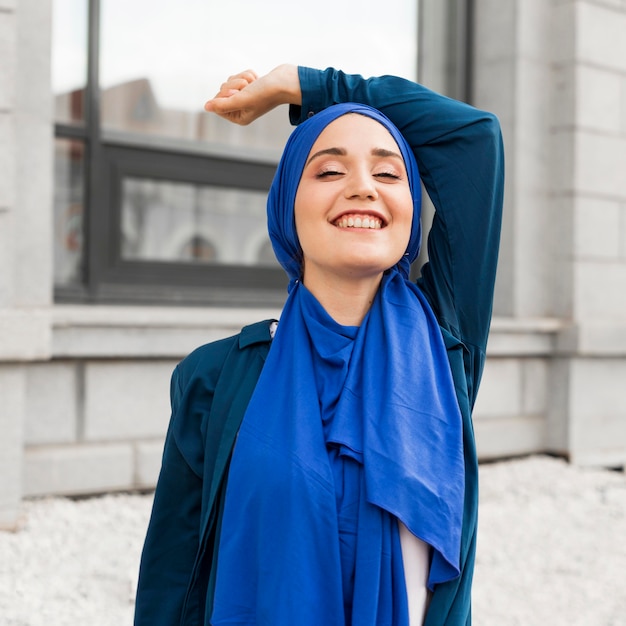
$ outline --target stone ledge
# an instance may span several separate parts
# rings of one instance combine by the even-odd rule
[[[549,356],[554,353],[557,335],[563,327],[563,323],[557,319],[550,318],[520,319],[497,317],[493,319],[487,349],[488,356]]]
[[[133,446],[129,444],[118,444],[50,446],[38,448],[25,448],[24,460],[23,496],[51,495],[77,495],[99,493],[110,491],[129,489],[134,487],[134,471]]]
[[[0,360],[34,360],[50,358],[181,358],[200,345],[237,333],[243,326],[264,319],[280,317],[279,308],[229,308],[56,305],[49,310],[23,311],[0,311]],[[487,352],[489,357],[547,356],[626,356],[626,322],[617,319],[577,324],[557,318],[517,318],[495,317],[492,322]]]
[[[281,310],[265,308],[212,308],[81,306],[58,305],[54,307],[52,317],[52,357],[57,358],[134,358],[181,358],[200,345],[237,333],[243,326],[263,319],[277,318]]]
[[[155,487],[161,468],[164,442],[163,438],[153,441],[145,441],[137,443],[136,447],[135,464],[135,483],[137,487],[142,489]]]
[[[0,311],[0,361],[33,361],[46,360],[51,356],[50,351],[51,340],[50,315],[49,310],[35,309],[27,309],[21,310],[9,309]]]
[[[477,450],[479,461],[486,461],[529,454],[534,454],[548,451],[546,436],[546,419],[542,416],[524,416],[520,415],[497,419],[475,419],[474,424]]]
[[[603,321],[602,323],[594,322],[586,322],[582,325],[565,327],[558,335],[556,347],[558,354],[594,357],[600,356],[607,357],[626,357],[626,321]]]
[[[243,326],[264,319],[280,317],[280,310],[272,308],[207,308],[86,306],[56,305],[52,313],[52,357],[57,358],[124,358],[128,357],[155,358],[181,358],[199,345],[237,333]],[[518,320],[494,317],[488,351],[492,356],[553,355],[557,333],[564,325],[557,319]]]

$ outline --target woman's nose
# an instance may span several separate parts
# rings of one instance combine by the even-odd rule
[[[351,172],[347,178],[346,183],[346,197],[351,198],[376,199],[378,196],[377,188],[374,179],[369,171],[359,169]]]

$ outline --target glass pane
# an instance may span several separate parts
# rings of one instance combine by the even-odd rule
[[[212,2],[208,0],[135,0],[129,2],[102,0],[101,55],[102,118],[105,129],[136,133],[146,133],[191,141],[203,141],[221,147],[225,145],[279,151],[291,129],[283,107],[244,129],[202,112],[203,103],[215,93],[227,75],[251,66],[261,75],[284,61],[321,68],[331,66],[365,75],[394,74],[415,79],[417,60],[417,0],[388,0],[382,8],[379,0],[348,0],[333,3],[326,11],[314,5],[283,0]]]
[[[84,122],[84,97],[87,78],[87,37],[88,15],[88,0],[53,0],[52,56],[52,86],[55,99],[55,122],[60,123],[77,123]]]
[[[161,181],[142,178],[126,178],[123,183],[121,255],[124,260],[204,263],[232,265],[278,266],[271,249],[266,227],[266,193],[213,186]]]
[[[66,286],[77,285],[82,282],[83,252],[84,179],[85,170],[84,161],[84,143],[75,140],[57,139],[55,143],[55,178],[54,201],[54,276],[55,286]]]

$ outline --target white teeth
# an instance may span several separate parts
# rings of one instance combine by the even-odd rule
[[[379,218],[364,216],[366,217],[350,216],[339,218],[335,224],[340,228],[351,228],[378,229],[382,229],[382,222]]]

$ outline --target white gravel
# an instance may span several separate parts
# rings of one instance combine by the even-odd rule
[[[479,544],[474,587],[474,624],[478,626],[626,626],[626,476],[621,472],[577,468],[546,456],[481,465],[481,502]],[[151,495],[112,495],[76,501],[58,498],[24,502],[21,529],[15,533],[0,532],[0,625],[5,626],[120,626],[132,624],[134,590],[139,557],[151,504]]]

